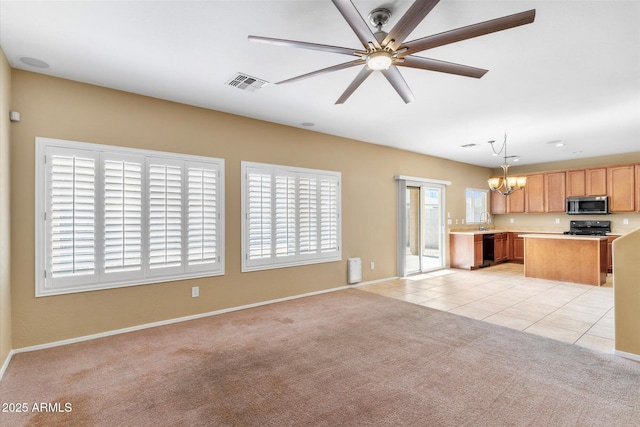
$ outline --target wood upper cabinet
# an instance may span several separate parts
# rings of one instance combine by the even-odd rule
[[[525,189],[515,191],[506,197],[497,192],[491,191],[490,198],[490,213],[493,214],[520,213],[525,213],[525,194],[527,190],[525,186]]]
[[[586,170],[573,170],[566,172],[566,197],[578,197],[586,195],[586,184],[585,180]]]
[[[490,191],[490,214],[503,214],[507,213],[507,202],[506,197],[499,193],[494,191]]]
[[[544,173],[544,190],[545,212],[566,212],[566,205],[565,207],[566,200],[566,176],[565,172],[556,172],[552,173]]]
[[[635,165],[627,165],[625,166],[620,166],[607,168],[607,178],[609,202],[609,208],[610,212],[632,212],[636,210],[636,201],[635,195],[636,191],[635,184]]]
[[[527,183],[524,189],[515,191],[506,197],[507,201],[507,209],[508,213],[525,213],[525,196],[529,190],[528,189],[528,177],[527,179]]]
[[[541,174],[533,174],[527,175],[526,187],[526,213],[541,213],[545,212],[545,199],[544,182],[545,184],[544,174],[540,173]]]
[[[587,169],[585,172],[585,182],[586,196],[603,196],[607,195],[607,177],[607,168],[598,168],[596,169]]]
[[[640,164],[636,164],[638,165],[635,165],[635,189],[636,207],[636,211],[640,211]]]

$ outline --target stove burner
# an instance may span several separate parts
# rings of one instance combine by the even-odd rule
[[[602,236],[606,236],[611,230],[610,225],[610,221],[570,221],[570,230],[563,233],[566,235],[583,235]]]

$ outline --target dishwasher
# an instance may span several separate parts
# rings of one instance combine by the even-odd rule
[[[483,234],[483,263],[478,267],[482,268],[487,267],[493,264],[494,260],[494,244],[495,234]]]

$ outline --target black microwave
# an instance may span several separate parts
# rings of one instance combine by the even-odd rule
[[[609,214],[608,203],[608,196],[592,196],[590,197],[568,197],[566,200],[566,213],[572,215],[582,214],[587,215]]]

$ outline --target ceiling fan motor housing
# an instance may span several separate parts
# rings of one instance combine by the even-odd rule
[[[385,8],[377,8],[370,12],[369,19],[370,23],[380,31],[383,26],[388,22],[391,15],[391,11]]]

